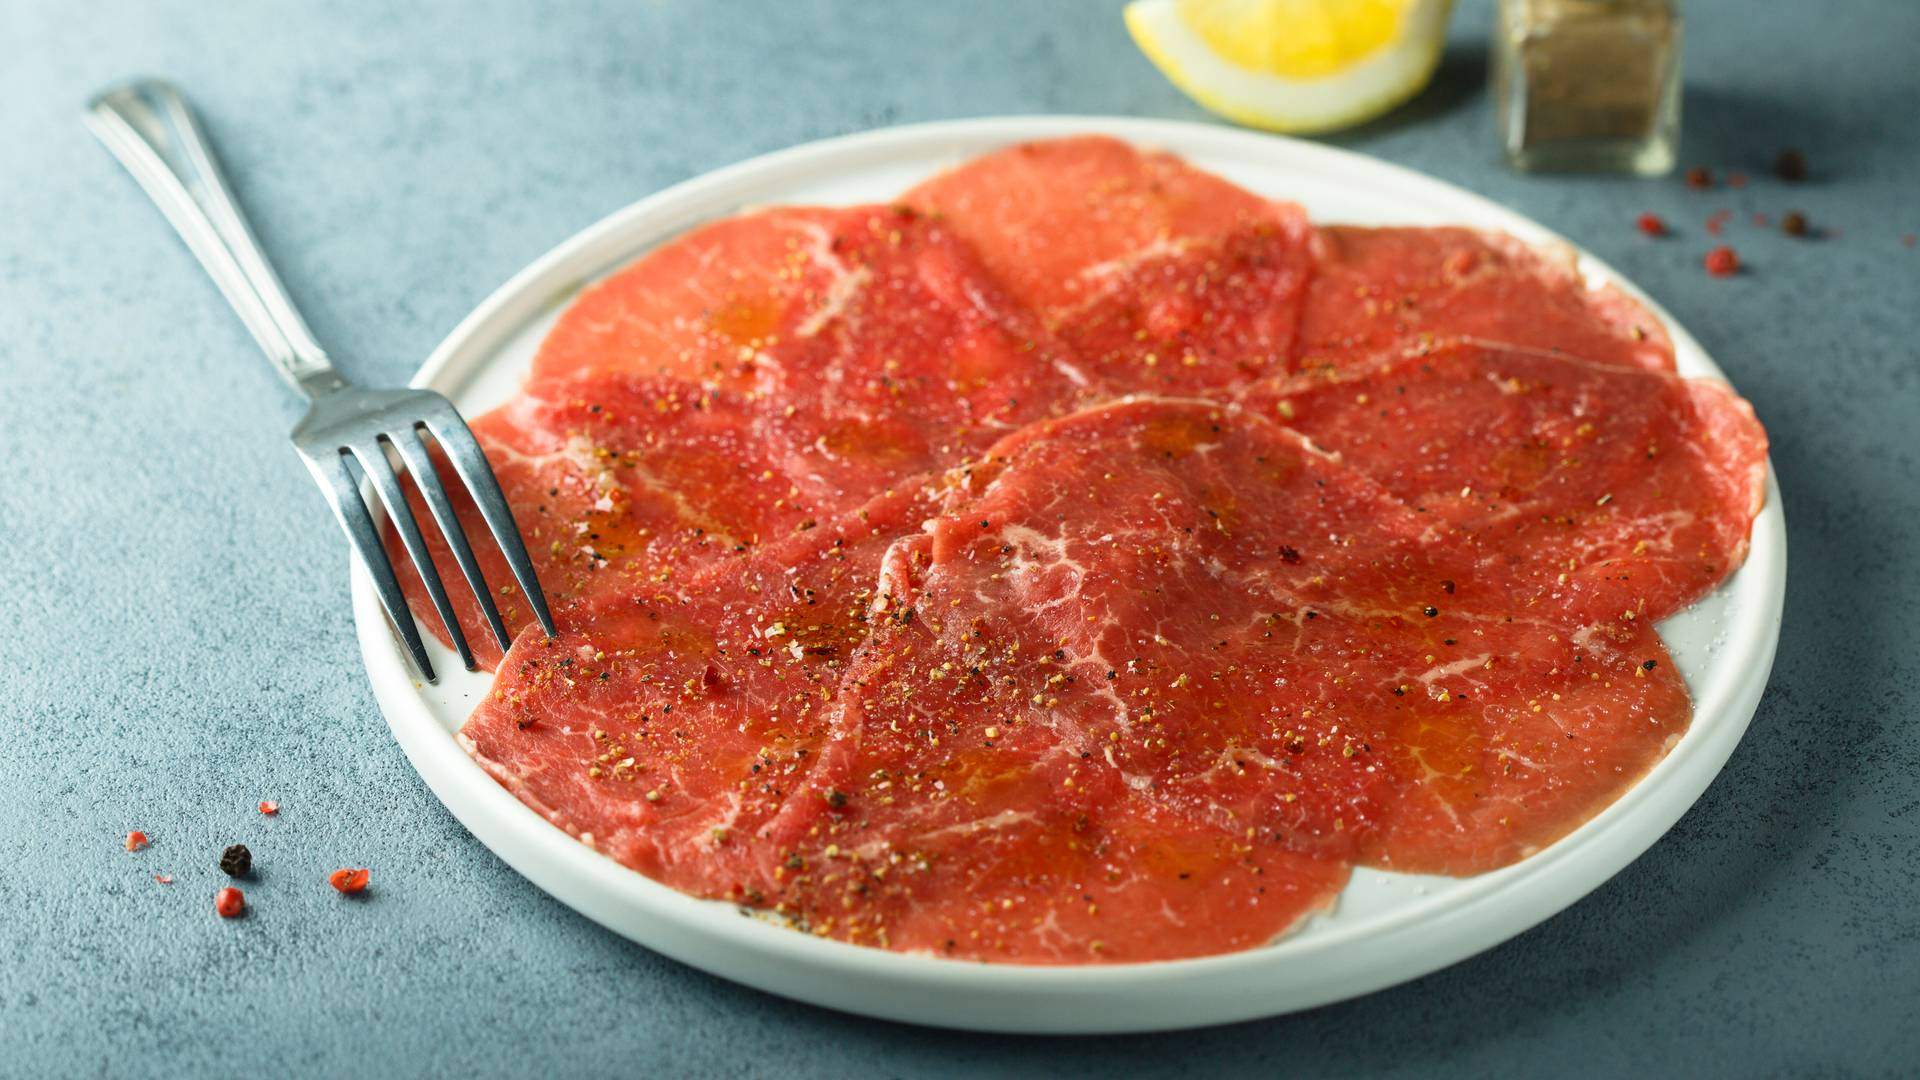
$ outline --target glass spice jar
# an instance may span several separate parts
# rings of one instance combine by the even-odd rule
[[[1492,61],[1493,93],[1501,139],[1509,162],[1517,168],[1536,171],[1604,171],[1656,175],[1670,171],[1675,161],[1679,128],[1682,21],[1676,0],[1500,0]]]

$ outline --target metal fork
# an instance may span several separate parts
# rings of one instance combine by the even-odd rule
[[[512,643],[420,432],[430,433],[474,501],[545,632],[554,635],[554,624],[519,531],[486,457],[460,414],[443,395],[426,389],[380,390],[357,388],[336,372],[287,295],[240,210],[198,122],[178,90],[161,80],[137,80],[106,90],[90,101],[85,119],[90,129],[139,182],[210,275],[280,374],[311,403],[290,436],[374,582],[383,607],[418,672],[430,683],[436,675],[347,458],[355,458],[391,519],[467,669],[477,666],[387,452],[392,448],[431,511],[503,650]]]

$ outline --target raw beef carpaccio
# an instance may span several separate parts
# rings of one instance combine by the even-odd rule
[[[1738,569],[1764,495],[1766,439],[1750,408],[1723,385],[1678,377],[1661,321],[1621,292],[1588,288],[1568,262],[1503,237],[1459,229],[1314,227],[1296,205],[1262,198],[1169,155],[1085,136],[1011,147],[964,164],[879,207],[767,209],[694,229],[592,287],[559,319],[518,396],[475,423],[534,553],[561,632],[548,640],[505,591],[515,645],[478,656],[498,677],[460,735],[478,762],[521,800],[593,848],[681,891],[766,912],[803,931],[864,945],[974,960],[1058,964],[1172,959],[1261,946],[1334,904],[1353,867],[1468,876],[1521,860],[1572,831],[1636,783],[1687,730],[1692,703],[1655,627]],[[459,611],[470,642],[488,640],[470,603]],[[490,581],[507,581],[497,553],[478,543]]]
[[[1540,250],[1503,235],[1458,228],[1370,228],[1335,226],[1317,230],[1316,273],[1303,306],[1297,358],[1301,367],[1362,364],[1407,349],[1456,339],[1534,348],[1596,361],[1672,371],[1673,348],[1660,321],[1631,298],[1611,287],[1588,288],[1578,273],[1571,251]]]
[[[1312,369],[1249,391],[1248,404],[1292,427],[1384,487],[1443,534],[1487,560],[1478,576],[1512,582],[1524,607],[1558,606],[1597,621],[1612,615],[1652,621],[1667,617],[1701,597],[1744,560],[1750,521],[1763,503],[1767,446],[1749,405],[1722,384],[1680,378],[1668,372],[1507,347],[1457,344],[1409,354],[1363,369]]]

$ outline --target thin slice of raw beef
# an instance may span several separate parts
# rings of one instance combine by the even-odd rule
[[[1267,201],[1170,154],[1143,150],[1107,136],[1081,136],[1020,144],[975,159],[923,183],[901,196],[904,204],[938,215],[976,250],[987,269],[1021,301],[1046,317],[1081,304],[1125,279],[1119,273],[1138,261],[1180,252],[1192,240],[1220,236],[1252,223],[1271,223],[1291,229],[1304,220],[1297,207]]]
[[[1139,392],[1178,394],[1224,392],[1250,381],[1287,372],[1311,266],[1305,222],[1282,219],[1241,225],[1221,235],[1198,238],[1111,269],[1084,299],[1053,314],[1054,330],[1089,388],[1081,396],[1088,400]]]
[[[543,342],[534,365],[532,379],[600,372],[670,375],[695,382],[734,388],[752,386],[756,355],[779,335],[804,289],[799,272],[827,250],[833,228],[846,211],[821,208],[778,208],[726,218],[701,226],[665,244],[582,292],[569,306]]]
[[[1686,687],[1651,625],[1601,624],[1581,626],[1445,608],[1429,627],[1424,654],[1399,634],[1380,634],[1379,655],[1398,657],[1393,710],[1355,716],[1390,772],[1394,796],[1378,803],[1379,814],[1359,856],[1362,863],[1402,872],[1471,875],[1514,863],[1561,838],[1613,803],[1664,757],[1690,724],[1691,704]]]
[[[1021,425],[1060,410],[1076,391],[1072,367],[1035,318],[1002,290],[950,228],[910,209],[869,207],[848,211],[833,222],[823,247],[795,269],[802,289],[778,336],[757,354],[755,392],[783,442],[795,448],[794,474],[865,475],[873,489],[891,479],[954,464]]]
[[[1445,340],[1465,339],[1550,350],[1595,361],[1672,371],[1674,351],[1659,319],[1634,300],[1613,288],[1589,288],[1577,272],[1570,251],[1563,257],[1527,245],[1509,236],[1459,228],[1372,228],[1334,226],[1317,229],[1317,262],[1300,321],[1297,366],[1350,365]]]
[[[588,290],[562,316],[536,358],[532,380],[597,371],[662,374],[750,394],[781,410],[789,407],[831,418],[821,452],[829,456],[868,454],[868,430],[878,424],[888,435],[882,456],[896,452],[892,436],[907,430],[929,444],[925,450],[950,453],[984,445],[1013,425],[1041,414],[1068,390],[1056,353],[1033,316],[1002,289],[951,227],[906,207],[865,206],[842,209],[768,210],[707,225],[652,252]]]
[[[1024,423],[1059,410],[1075,391],[1071,367],[1032,315],[1004,293],[954,231],[925,215],[902,207],[863,206],[842,210],[768,211],[704,228],[653,253],[597,286],[562,317],[538,359],[531,387],[567,371],[612,367],[652,371],[737,391],[756,409],[758,431],[784,462],[779,470],[803,490],[814,484],[869,494],[894,479],[953,464]],[[752,334],[727,337],[727,347],[706,350],[654,332],[667,324],[710,344],[715,320],[730,328],[743,319],[724,313],[752,309]],[[650,327],[648,340],[630,349],[623,334],[635,324]],[[771,270],[750,262],[783,252]],[[670,304],[680,305],[675,319],[657,317]]]
[[[1021,634],[1016,612],[983,606],[966,591],[986,575],[952,579],[930,553],[939,540],[923,534],[890,551],[876,635],[845,678],[833,738],[800,801],[831,807],[785,854],[780,907],[808,930],[848,941],[957,958],[1043,964],[1141,961],[1208,954],[1261,945],[1332,902],[1349,875],[1344,860],[1301,854],[1265,835],[1193,820],[1137,793],[1111,761],[1105,730],[1071,730],[1047,700],[1077,697],[1078,659]]]
[[[834,514],[869,494],[817,483],[803,489],[787,481],[785,454],[757,433],[758,411],[737,394],[707,390],[677,379],[615,374],[556,379],[530,385],[504,406],[475,420],[471,425],[500,481],[556,620],[565,625],[580,602],[644,590]],[[483,667],[493,668],[502,655],[454,558],[416,490],[409,485],[409,501],[467,639]],[[511,634],[534,621],[499,550],[463,485],[448,485],[454,508]],[[390,556],[418,619],[448,641],[417,574],[390,526],[385,533]]]
[[[1523,350],[1454,344],[1377,367],[1307,371],[1249,394],[1250,405],[1296,428],[1442,527],[1462,533],[1459,543],[1477,559],[1476,576],[1512,581],[1516,589],[1514,613],[1561,610],[1583,620],[1619,619],[1657,621],[1696,601],[1744,561],[1752,522],[1765,498],[1766,437],[1748,404],[1717,382],[1681,379],[1670,373]]]
[[[864,638],[877,568],[886,546],[927,512],[918,486],[880,495],[851,513],[695,577],[601,598],[552,641],[530,627],[503,661],[495,687],[462,728],[461,738],[477,761],[521,800],[601,852],[676,888],[698,895],[773,905],[785,855],[826,808],[826,800],[792,798],[814,767],[847,663]]]

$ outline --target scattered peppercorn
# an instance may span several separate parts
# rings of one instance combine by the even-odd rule
[[[1736,252],[1730,247],[1723,246],[1715,248],[1708,252],[1703,261],[1705,268],[1709,274],[1718,277],[1732,276],[1740,271],[1741,265]]]
[[[1427,617],[1432,618],[1437,617],[1440,613],[1438,608],[1434,606],[1426,606],[1423,610],[1423,614]]]
[[[1657,660],[1653,659],[1649,659],[1643,662],[1642,666],[1644,670],[1651,671],[1657,667]]]
[[[1454,594],[1456,589],[1455,583],[1450,579],[1443,579],[1440,584],[1444,592],[1450,595]]]
[[[1711,172],[1703,166],[1696,166],[1686,170],[1685,179],[1688,187],[1697,190],[1704,190],[1710,188],[1713,182]]]
[[[251,852],[244,844],[234,844],[224,850],[219,861],[219,869],[230,877],[244,877],[251,871]]]
[[[230,919],[241,915],[246,907],[244,895],[238,888],[229,886],[221,889],[215,895],[215,910],[220,917]]]
[[[139,830],[132,830],[128,834],[125,841],[125,849],[130,852],[138,851],[148,846],[149,842],[148,838],[144,832]]]
[[[1786,234],[1798,237],[1806,236],[1809,231],[1809,224],[1804,214],[1798,211],[1792,211],[1783,216],[1781,223],[1781,228]]]
[[[366,889],[370,880],[370,870],[365,868],[341,868],[332,872],[328,879],[330,885],[340,893],[350,895],[360,893]]]
[[[1808,170],[1806,158],[1800,150],[1789,148],[1781,151],[1774,162],[1774,174],[1781,179],[1792,182],[1802,181],[1806,178]]]
[[[277,801],[269,800],[263,800],[258,805],[258,809],[261,814],[269,816],[277,815],[279,811],[279,805]]]
[[[1650,237],[1660,237],[1667,234],[1667,226],[1661,218],[1649,212],[1644,212],[1638,216],[1636,224],[1640,232]]]

